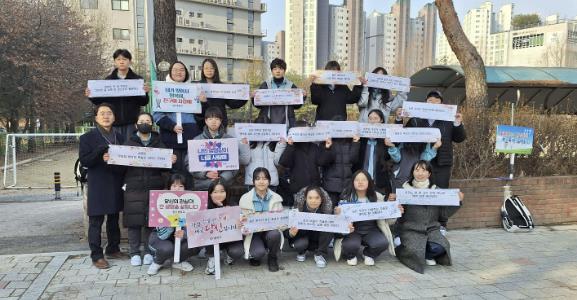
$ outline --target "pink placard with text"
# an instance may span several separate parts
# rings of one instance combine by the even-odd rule
[[[185,226],[186,213],[190,212],[194,212],[207,209],[208,199],[208,193],[205,191],[181,191],[159,190],[151,190],[149,194],[149,227],[181,227]]]

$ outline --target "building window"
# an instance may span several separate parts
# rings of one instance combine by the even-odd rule
[[[182,42],[182,38],[180,37],[178,37],[176,38],[177,42]]]
[[[176,14],[177,16],[182,15],[182,10],[176,10]]]
[[[115,10],[121,10],[128,11],[129,9],[129,0],[112,0],[112,9]]]
[[[195,39],[189,39],[189,43],[192,44],[196,43],[195,42]]]
[[[189,12],[189,17],[194,17],[194,12]]]
[[[515,37],[513,38],[512,47],[514,49],[521,49],[526,48],[543,46],[544,42],[544,34],[532,34],[534,35],[530,35]]]
[[[80,0],[80,8],[83,9],[98,9],[98,0]]]
[[[199,45],[203,45],[203,40],[199,39],[198,42]]]
[[[202,18],[203,14],[201,13],[197,13],[197,18]]]
[[[113,28],[113,39],[116,40],[130,40],[130,31],[127,29]]]

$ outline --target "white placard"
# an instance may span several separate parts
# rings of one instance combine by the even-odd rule
[[[367,81],[367,86],[370,87],[382,89],[386,89],[404,92],[410,92],[410,78],[398,77],[388,75],[384,75],[366,72],[365,77]]]
[[[324,141],[331,136],[331,131],[328,127],[324,126],[316,126],[312,127],[294,127],[289,129],[288,136],[290,138],[295,142],[313,142]]]
[[[277,212],[269,212],[255,213],[246,215],[246,220],[241,227],[241,231],[245,234],[272,230],[279,229],[284,229],[288,227],[289,219],[289,211],[287,210]]]
[[[403,115],[406,117],[415,117],[425,119],[429,119],[451,121],[455,121],[455,116],[457,112],[457,105],[439,104],[435,104],[420,102],[404,101],[403,106]]]
[[[401,204],[420,205],[445,206],[460,206],[459,189],[396,189],[396,198]]]
[[[351,204],[341,204],[341,213],[346,217],[349,222],[354,222],[372,220],[378,220],[398,218],[401,217],[401,212],[399,208],[399,203],[396,201],[388,201],[384,202],[357,203]]]
[[[239,159],[238,140],[235,138],[227,138],[223,139],[215,139],[193,140],[188,141],[189,172],[202,171],[212,171],[235,170],[239,170]]]
[[[247,84],[216,84],[200,83],[198,84],[194,84],[199,86],[201,91],[205,94],[207,98],[227,99],[234,100],[248,100],[250,96],[250,86]]]
[[[433,143],[437,141],[437,139],[441,139],[441,133],[439,128],[393,128],[387,131],[387,137],[391,139],[391,142],[396,143]]]
[[[346,234],[350,233],[349,224],[351,223],[342,215],[333,215],[312,213],[300,212],[293,210],[289,214],[289,227],[295,227],[300,230],[307,230],[325,232],[329,232]]]
[[[90,91],[90,97],[120,97],[143,96],[145,95],[144,86],[144,79],[130,79],[128,80],[88,80],[87,86]]]
[[[314,73],[318,76],[314,82],[314,83],[319,84],[324,84],[345,85],[359,85],[360,83],[358,78],[358,74],[352,72],[336,71],[322,70],[318,70]]]
[[[317,121],[316,124],[318,126],[324,126],[328,127],[331,131],[331,138],[351,138],[355,136],[355,135],[359,135],[359,122],[355,121]]]
[[[390,124],[380,123],[376,124],[368,123],[359,123],[359,133],[360,137],[367,138],[386,138],[388,130],[396,128],[402,128],[403,124]]]
[[[153,81],[153,112],[160,112],[202,113],[202,107],[199,98],[199,86],[185,83],[176,83],[160,81]]]
[[[173,149],[169,149],[144,147],[129,146],[110,145],[108,151],[109,157],[108,164],[115,165],[119,165],[136,167],[155,168],[165,168],[170,169],[172,166],[172,159]]]
[[[288,105],[299,105],[303,104],[303,89],[259,89],[255,91],[254,102],[254,106],[265,106]]]
[[[274,124],[252,123],[235,123],[234,129],[235,135],[238,139],[246,138],[250,141],[280,141],[281,138],[287,139],[286,124]]]

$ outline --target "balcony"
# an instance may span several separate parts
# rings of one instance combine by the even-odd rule
[[[231,33],[241,35],[261,37],[265,37],[267,35],[267,31],[262,32],[249,32],[248,28],[241,30],[233,28],[232,30],[228,30],[228,28],[215,26],[211,24],[207,24],[206,22],[198,22],[192,18],[187,17],[183,16],[177,16],[176,21],[176,27],[189,28],[214,32],[225,33]]]
[[[230,0],[185,0],[191,2],[207,4],[220,6],[251,11],[254,11],[263,13],[267,11],[267,7],[266,3],[260,3],[260,5],[253,5],[253,7],[245,6],[244,7],[240,1]]]
[[[187,47],[183,45],[178,45],[177,42],[176,49],[177,54],[187,55],[194,56],[198,56],[215,58],[228,59],[242,60],[257,61],[263,61],[263,56],[235,56],[221,55],[218,51],[214,51],[199,49],[194,49],[191,47]]]

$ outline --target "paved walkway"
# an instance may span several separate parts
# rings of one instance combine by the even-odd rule
[[[276,273],[268,273],[265,266],[251,267],[244,261],[231,266],[223,266],[223,278],[217,281],[203,273],[206,260],[192,259],[195,270],[184,275],[175,270],[164,269],[156,276],[146,276],[146,267],[131,267],[128,261],[111,261],[113,267],[107,270],[100,270],[93,268],[86,252],[70,253],[52,253],[0,256],[0,299],[225,299],[292,299],[309,298],[332,299],[419,299],[423,298],[454,299],[577,299],[577,225],[570,226],[540,227],[533,232],[512,234],[499,229],[467,230],[455,230],[449,232],[454,262],[452,267],[433,266],[427,268],[424,275],[416,273],[403,266],[393,257],[387,254],[380,256],[375,267],[368,267],[361,264],[355,267],[348,266],[342,261],[338,263],[331,259],[327,268],[322,270],[316,268],[311,258],[304,263],[294,261],[294,252],[284,252],[280,264],[284,269]],[[21,241],[26,248],[26,238]]]

